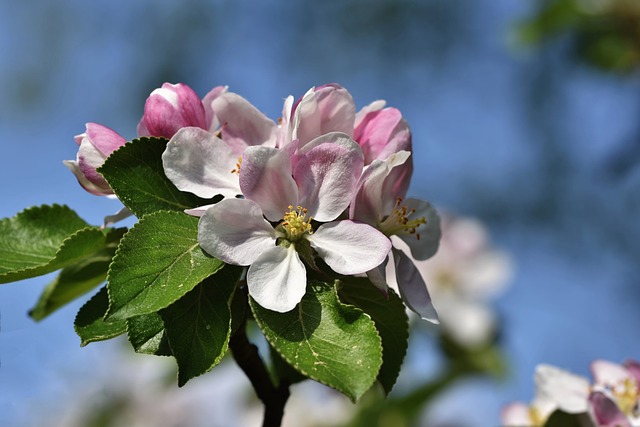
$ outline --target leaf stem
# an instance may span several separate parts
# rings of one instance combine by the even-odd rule
[[[246,332],[246,319],[230,339],[229,346],[236,362],[240,367],[249,379],[258,397],[263,403],[265,407],[262,427],[280,427],[284,413],[284,408],[290,394],[288,381],[281,379],[279,385],[274,385],[267,369],[259,354],[256,346],[249,342]]]

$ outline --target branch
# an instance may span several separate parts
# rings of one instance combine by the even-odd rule
[[[246,333],[246,322],[245,320],[230,339],[229,346],[236,362],[244,372],[249,379],[258,397],[265,404],[264,418],[262,427],[280,427],[284,413],[284,408],[290,394],[289,389],[289,384],[286,380],[282,379],[277,387],[273,383],[266,367],[258,352],[257,347],[248,340]]]

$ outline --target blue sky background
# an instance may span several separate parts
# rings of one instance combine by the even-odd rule
[[[532,373],[537,362],[551,363],[587,376],[589,363],[598,357],[620,362],[629,357],[639,358],[640,290],[639,276],[640,230],[637,219],[640,212],[640,104],[638,76],[609,75],[568,60],[563,40],[543,50],[523,50],[514,41],[513,26],[530,12],[534,1],[435,1],[329,0],[325,2],[229,1],[99,1],[61,0],[57,2],[8,0],[0,3],[0,217],[12,216],[27,206],[56,203],[68,204],[89,222],[99,224],[103,216],[119,209],[119,202],[93,196],[83,191],[61,161],[76,157],[73,136],[83,132],[85,121],[99,122],[132,139],[147,95],[165,81],[187,83],[203,96],[213,85],[228,85],[271,117],[278,118],[286,95],[300,96],[311,86],[337,81],[351,91],[359,108],[378,98],[401,110],[412,128],[416,168],[411,193],[454,211],[479,217],[489,225],[495,244],[512,254],[516,268],[511,288],[496,302],[503,320],[503,344],[512,372],[506,381],[475,380],[453,391],[433,414],[456,425],[483,426],[497,424],[500,406],[514,399],[529,400],[533,393]],[[73,400],[78,383],[111,366],[102,360],[121,344],[100,342],[81,349],[71,323],[82,302],[73,303],[37,325],[27,315],[49,277],[0,286],[0,425],[23,426],[39,407],[42,413]],[[430,358],[428,346],[413,345],[411,359]]]

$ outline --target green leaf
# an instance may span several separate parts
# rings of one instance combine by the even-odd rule
[[[108,269],[119,241],[126,230],[125,228],[109,230],[105,240],[105,245],[96,252],[81,260],[62,269],[57,278],[45,288],[38,301],[29,314],[33,319],[38,321],[80,296],[88,292],[106,280]]]
[[[128,338],[135,351],[139,353],[163,356],[171,356],[172,354],[169,345],[163,320],[158,313],[153,313],[144,315],[133,317],[126,320]]]
[[[200,198],[190,193],[182,192],[176,188],[164,173],[161,156],[166,147],[167,140],[163,138],[151,138],[143,137],[129,142],[111,154],[98,170],[104,177],[117,196],[127,208],[139,218],[146,214],[161,210],[167,210],[182,211],[186,209],[213,203],[213,201]]]
[[[250,298],[250,305],[255,318],[271,346],[292,366],[303,375],[336,389],[355,401],[375,382],[382,363],[382,347],[380,337],[371,318],[360,309],[339,302],[335,287],[323,282],[311,282],[304,297],[295,309],[286,313],[280,313],[264,309]]]
[[[55,205],[27,208],[13,217],[0,220],[0,283],[6,283],[25,279],[47,274],[79,260],[94,252],[104,244],[105,236],[97,227],[91,227],[72,210],[65,206]]]
[[[171,351],[178,363],[178,385],[183,386],[187,381],[208,371],[218,364],[226,352],[231,332],[231,315],[229,304],[234,292],[235,282],[224,268],[220,273],[206,279],[194,289],[179,300],[165,309],[159,312],[164,323]]]
[[[100,291],[83,306],[82,306],[77,315],[74,324],[74,329],[81,339],[81,346],[84,346],[91,342],[105,340],[113,338],[126,332],[126,323],[123,321],[110,322],[108,323],[103,320],[104,315],[108,307],[108,299],[106,287],[102,287]]]
[[[160,211],[143,217],[122,239],[108,273],[108,289],[110,305],[106,320],[121,320],[140,315],[152,313],[164,308],[176,301],[192,289],[205,278],[213,274],[223,266],[223,262],[206,254],[200,247],[197,240],[197,229],[198,219],[180,212]]]
[[[345,278],[339,290],[340,299],[344,302],[355,306],[361,309],[371,317],[382,340],[383,354],[383,363],[378,376],[378,380],[381,384],[386,394],[390,393],[397,379],[408,347],[409,325],[404,304],[395,292],[389,288],[388,299],[367,279],[353,278]]]

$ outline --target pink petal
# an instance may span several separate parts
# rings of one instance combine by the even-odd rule
[[[414,263],[404,252],[393,248],[392,251],[394,256],[396,276],[399,291],[401,296],[407,307],[419,315],[423,319],[435,324],[439,324],[438,315],[432,303],[427,286]]]
[[[151,136],[170,138],[180,129],[184,127],[194,127],[205,128],[205,110],[197,94],[187,85],[180,83],[176,84],[164,83],[161,88],[155,89],[146,100],[143,117],[139,125],[138,131],[147,132]]]
[[[62,162],[66,167],[70,169],[75,176],[79,184],[87,191],[95,195],[100,196],[105,196],[114,194],[112,190],[105,181],[103,185],[97,185],[87,179],[80,168],[77,161],[71,160],[66,160]]]
[[[397,199],[394,195],[387,192],[386,190],[389,186],[386,182],[391,171],[395,168],[405,163],[410,156],[409,152],[403,151],[395,154],[384,160],[376,160],[364,170],[363,174],[359,180],[357,193],[350,207],[349,217],[375,226],[378,222],[391,213],[396,203]]]
[[[95,123],[86,123],[86,132],[83,134],[75,137],[76,142],[80,145],[83,138],[87,138],[96,149],[106,157],[108,157],[111,153],[125,144],[126,140],[115,131],[105,126]]]
[[[238,175],[235,170],[243,149],[231,145],[205,130],[195,127],[187,127],[179,130],[168,143],[162,158],[165,174],[178,189],[190,192],[202,198],[211,198],[219,194],[228,197],[233,197],[240,193]]]
[[[294,244],[287,248],[280,246],[274,246],[264,251],[250,266],[247,275],[247,284],[250,295],[259,305],[267,309],[279,312],[287,312],[295,308],[306,292],[306,270],[295,249]]]
[[[337,133],[329,133],[308,144],[314,148],[303,147],[299,152],[300,156],[294,170],[294,177],[299,189],[300,205],[308,209],[309,214],[315,219],[322,222],[333,220],[346,210],[353,196],[363,168],[363,160],[362,153],[358,145],[345,134]]]
[[[412,147],[411,140],[411,133],[408,125],[402,117],[400,111],[394,108],[386,108],[381,110],[371,112],[363,118],[354,132],[353,138],[359,143],[363,150],[365,157],[365,164],[369,164],[374,160],[378,159],[383,160],[392,154],[402,150],[411,151]]]
[[[246,266],[251,264],[259,257],[261,253],[275,246],[277,236],[275,230],[263,217],[262,212],[257,204],[251,201],[243,199],[225,199],[208,209],[200,219],[198,229],[198,241],[202,249],[211,255],[222,260],[227,263]]]
[[[355,104],[352,97],[347,90],[336,84],[330,84],[310,89],[299,102],[294,111],[292,139],[299,139],[301,146],[323,134],[331,132],[342,132],[351,137],[353,133],[355,118]]]
[[[382,109],[386,106],[386,100],[377,100],[364,107],[359,111],[357,112],[355,120],[354,127],[357,130],[361,126],[362,122],[366,119],[369,114],[378,111]]]
[[[276,134],[277,129],[276,124],[245,99],[235,93],[227,92],[211,100],[210,105],[214,115],[220,123],[222,134],[222,139],[235,144],[243,144],[246,146],[261,146],[275,147],[277,135]]]
[[[240,186],[242,193],[247,199],[255,201],[262,209],[266,218],[272,221],[279,221],[288,210],[289,205],[297,206],[298,190],[295,182],[291,175],[291,169],[290,158],[284,151],[274,148],[259,146],[253,146],[245,150],[240,171]]]
[[[636,382],[640,385],[640,363],[637,361],[631,359],[624,361],[624,365],[627,370],[632,377],[635,378]]]
[[[202,101],[203,106],[205,111],[205,120],[206,124],[205,129],[207,129],[211,132],[215,132],[219,127],[220,123],[213,110],[211,105],[214,100],[224,94],[228,92],[228,86],[216,86],[209,92],[205,96]]]
[[[632,427],[632,426],[629,420],[613,401],[604,394],[600,392],[593,392],[589,397],[589,402],[591,405],[591,411],[598,427]]]
[[[311,245],[330,267],[339,274],[350,275],[364,273],[375,268],[384,262],[391,248],[391,243],[388,238],[371,226],[346,220],[327,223],[321,225],[314,234],[306,236]]]

